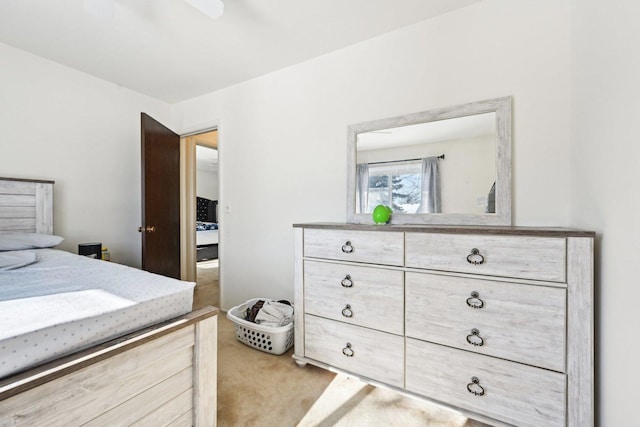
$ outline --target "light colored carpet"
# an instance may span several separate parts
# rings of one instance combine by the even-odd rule
[[[233,323],[225,317],[226,313],[221,313],[219,317],[218,348],[218,427],[281,426],[295,426],[331,382],[336,375],[322,369],[308,366],[301,370],[291,358],[292,350],[277,356],[254,349],[238,341],[235,337]]]

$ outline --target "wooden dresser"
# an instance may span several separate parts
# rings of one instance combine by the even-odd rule
[[[577,230],[512,227],[470,227],[333,224],[295,224],[295,360],[301,367],[307,363],[347,373],[378,385],[383,385],[404,393],[445,404],[478,420],[497,425],[550,426],[589,426],[594,424],[593,365],[593,259],[594,233]]]

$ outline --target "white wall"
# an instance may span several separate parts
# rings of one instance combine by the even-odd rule
[[[140,194],[140,113],[144,111],[162,121],[169,122],[169,105],[164,103],[0,43],[0,172],[0,176],[55,180],[54,195],[54,232],[66,238],[60,248],[77,253],[77,243],[99,241],[110,249],[112,260],[135,266],[140,266],[140,238],[137,231],[141,217]]]
[[[623,0],[612,0],[605,3],[595,0],[573,0],[573,42],[572,97],[573,115],[571,194],[571,223],[580,227],[595,230],[598,234],[596,250],[596,296],[597,312],[596,335],[596,367],[598,375],[599,419],[601,426],[621,426],[637,424],[640,375],[638,367],[640,341],[637,337],[640,320],[637,297],[640,282],[637,269],[640,251],[640,119],[640,57],[638,53],[640,3]]]
[[[203,197],[212,200],[219,200],[219,181],[217,168],[215,170],[196,168],[196,192],[198,197]]]
[[[348,124],[503,96],[514,95],[514,222],[519,225],[567,225],[569,221],[569,153],[570,19],[569,1],[548,0],[538,1],[487,0],[469,7],[238,85],[175,105],[172,113],[175,129],[194,129],[215,120],[220,128],[221,202],[231,213],[221,212],[221,272],[223,309],[253,297],[293,298],[293,223],[313,221],[344,221],[346,217],[346,140]]]

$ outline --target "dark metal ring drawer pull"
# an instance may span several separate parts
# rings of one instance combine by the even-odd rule
[[[343,253],[351,253],[354,251],[354,247],[352,245],[350,241],[346,241],[344,245],[343,245],[341,249]]]
[[[474,308],[475,309],[479,309],[483,308],[484,304],[483,300],[479,298],[479,293],[476,291],[472,291],[470,297],[466,299],[466,304],[470,307]]]
[[[342,315],[345,317],[350,318],[353,316],[353,310],[352,312],[351,307],[348,303],[342,311]]]
[[[484,256],[480,254],[479,250],[477,248],[473,248],[467,258],[468,263],[475,265],[479,265],[484,263],[486,261],[485,260]]]
[[[346,347],[342,349],[342,352],[345,356],[349,357],[353,357],[354,356],[354,352],[351,347],[351,343],[346,343]]]
[[[479,330],[475,328],[471,330],[471,334],[467,335],[466,339],[468,343],[473,345],[476,346],[483,346],[484,344],[484,340],[479,334]]]
[[[482,396],[485,394],[485,390],[480,384],[479,385],[480,381],[477,377],[472,377],[471,379],[471,383],[467,383],[467,390],[472,394],[476,396]]]
[[[349,288],[353,286],[353,282],[350,276],[350,275],[347,274],[343,280],[341,281],[341,285],[346,288]]]

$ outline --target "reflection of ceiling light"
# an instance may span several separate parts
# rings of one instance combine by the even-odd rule
[[[211,18],[215,19],[221,17],[224,11],[224,4],[222,0],[184,0],[189,4]]]

